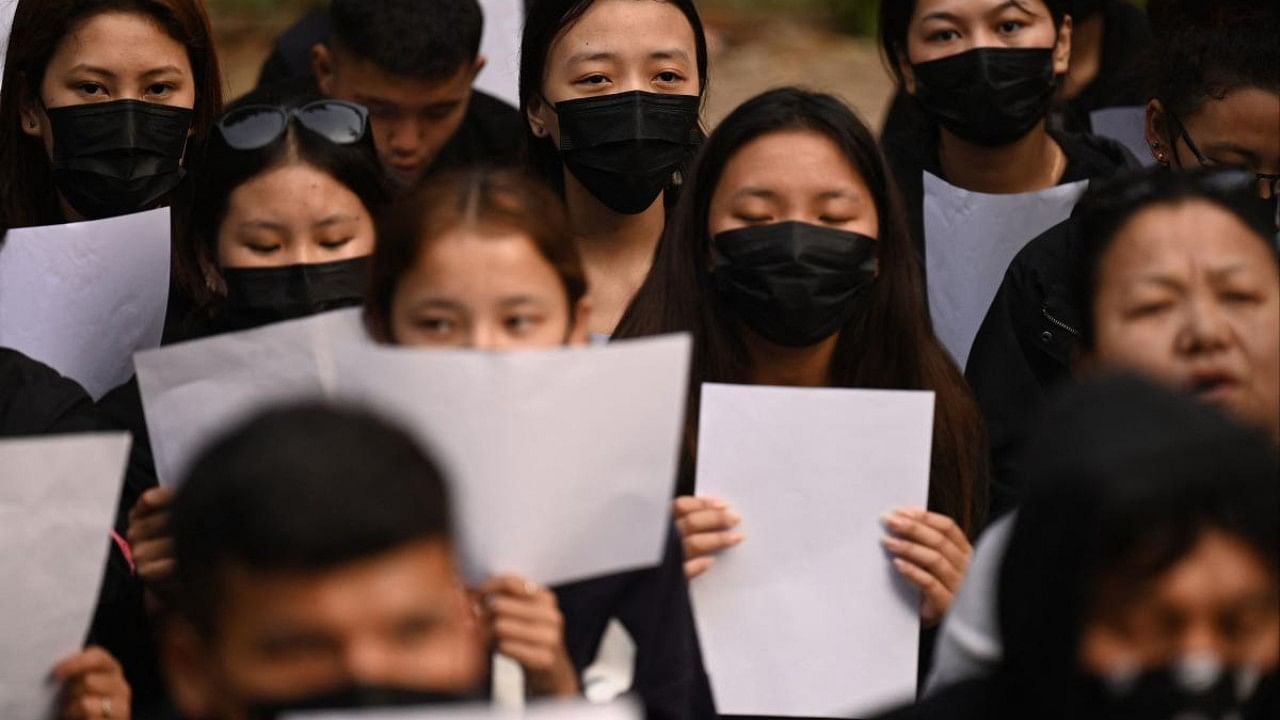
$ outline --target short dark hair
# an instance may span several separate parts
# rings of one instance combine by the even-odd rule
[[[429,80],[442,80],[454,76],[459,70],[475,61],[479,54],[483,29],[483,13],[477,0],[333,0],[330,9],[332,28],[331,39],[340,46],[391,74]]]
[[[997,603],[1005,651],[1002,688],[1023,705],[1021,717],[1049,717],[1043,705],[1073,699],[1071,682],[1080,675],[1079,649],[1085,626],[1107,597],[1116,597],[1113,582],[1122,583],[1121,602],[1184,559],[1208,531],[1220,531],[1242,542],[1274,576],[1280,559],[1280,488],[1276,449],[1261,433],[1241,427],[1215,409],[1179,393],[1133,376],[1102,378],[1067,389],[1047,410],[1041,427],[1028,447],[1021,474],[1027,490],[1003,560]],[[1080,717],[1066,711],[1053,717]]]
[[[899,56],[905,56],[910,23],[918,4],[917,0],[880,0],[879,17],[879,37],[881,49],[886,63],[900,85],[904,80],[899,62]],[[1060,28],[1064,20],[1070,13],[1072,0],[1041,0],[1048,9],[1056,27]]]
[[[1158,205],[1176,205],[1195,200],[1207,201],[1230,213],[1246,225],[1271,251],[1280,264],[1280,251],[1274,241],[1276,230],[1273,206],[1257,198],[1255,176],[1243,170],[1216,168],[1200,168],[1178,173],[1158,166],[1130,172],[1091,186],[1082,198],[1073,216],[1078,222],[1080,261],[1074,282],[1077,305],[1082,311],[1080,318],[1080,343],[1084,350],[1092,350],[1095,344],[1094,309],[1103,259],[1121,228],[1140,211]]]
[[[175,497],[171,520],[175,546],[177,611],[205,634],[214,633],[224,571],[232,564],[267,572],[308,572],[323,571],[388,552],[417,541],[451,538],[451,522],[446,484],[437,466],[421,448],[402,431],[367,413],[315,404],[305,404],[267,411],[236,427],[206,448],[198,457]]]
[[[1280,34],[1280,15],[1266,3],[1219,2],[1171,3],[1161,21],[1156,44],[1149,56],[1146,72],[1150,80],[1150,95],[1160,100],[1165,108],[1183,120],[1197,112],[1208,99],[1224,97],[1227,93],[1240,88],[1256,88],[1280,94],[1280,44],[1275,40]]]
[[[479,167],[443,174],[407,196],[398,200],[379,218],[377,226],[378,243],[374,255],[372,277],[365,313],[370,332],[380,340],[393,343],[391,309],[395,294],[402,279],[418,261],[426,247],[455,228],[469,226],[527,235],[539,253],[555,270],[565,290],[572,318],[587,289],[586,276],[562,201],[543,183],[517,169],[492,169]]]

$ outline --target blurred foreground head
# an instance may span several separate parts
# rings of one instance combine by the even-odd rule
[[[426,703],[471,694],[484,679],[485,648],[453,560],[446,486],[436,466],[407,435],[369,415],[315,405],[269,411],[232,430],[198,457],[175,501],[172,520],[176,556],[177,612],[164,641],[165,664],[176,704],[186,717],[235,720],[273,716],[283,708],[333,708],[367,704]]]

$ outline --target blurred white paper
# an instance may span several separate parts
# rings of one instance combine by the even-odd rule
[[[541,584],[552,585],[659,564],[668,534],[669,508],[679,460],[691,340],[682,335],[612,344],[608,347],[496,353],[353,346],[336,351],[339,397],[365,404],[403,423],[446,468],[461,536],[461,555],[469,580],[481,580],[499,573],[517,573]]]
[[[973,342],[1011,262],[1028,243],[1050,228],[1068,218],[1089,183],[1084,181],[1058,186],[1040,192],[1017,194],[984,194],[958,188],[925,171],[923,204],[928,298],[935,332],[961,369],[965,368]]]
[[[97,600],[131,442],[128,433],[74,435],[0,441],[0,577],[5,578],[0,601],[0,718],[39,720],[52,717],[59,686],[49,676],[54,665],[82,649]]]
[[[488,61],[476,80],[475,87],[499,98],[515,107],[519,106],[518,78],[519,74],[519,51],[524,22],[524,0],[480,0],[485,20],[480,54]]]
[[[594,704],[583,701],[546,701],[532,703],[524,710],[505,710],[486,704],[480,704],[454,707],[337,711],[327,711],[288,715],[282,720],[539,720],[641,720],[643,715],[638,704],[630,700],[622,700],[607,704]]]
[[[243,332],[227,334],[139,353],[134,360],[159,481],[170,486],[178,484],[197,453],[211,441],[257,411],[290,401],[328,397],[332,387],[331,346],[351,342],[368,342],[362,328],[359,309],[349,309]]]
[[[703,385],[697,475],[698,494],[724,499],[742,518],[743,544],[721,554],[707,573],[691,583],[691,595],[705,663],[719,714],[826,717],[857,717],[914,698],[918,664],[919,597],[895,571],[879,540],[885,535],[878,518],[897,507],[926,505],[928,492],[934,401],[932,392],[778,388],[707,384]]]
[[[2,87],[3,73],[6,62],[9,37],[18,0],[0,0],[0,87]]]
[[[161,209],[104,220],[11,230],[0,245],[0,346],[12,347],[79,382],[95,400],[131,378],[133,353],[160,345],[167,307],[170,273],[170,209]]]
[[[1093,111],[1090,115],[1092,134],[1114,140],[1124,146],[1144,166],[1151,167],[1156,163],[1147,142],[1146,133],[1146,106],[1141,106],[1103,108]]]

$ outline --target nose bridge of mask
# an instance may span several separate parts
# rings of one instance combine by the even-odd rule
[[[566,101],[556,105],[561,130],[560,147],[563,153],[615,143],[631,143],[649,141],[688,146],[696,144],[696,96],[668,96],[635,91],[625,93]]]

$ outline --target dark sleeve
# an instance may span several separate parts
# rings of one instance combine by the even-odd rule
[[[442,150],[432,168],[433,172],[482,165],[502,167],[523,165],[524,160],[525,138],[526,132],[524,122],[518,110],[505,102],[479,90],[474,90],[464,120],[458,130]]]
[[[1049,389],[1069,378],[1075,339],[1074,316],[1054,310],[1068,281],[1050,281],[1064,272],[1072,223],[1068,220],[1035,239],[1015,257],[976,336],[965,372],[986,421],[993,454],[993,477],[989,518],[996,518],[1017,504],[1020,489],[1017,485],[1017,458],[1038,418]]]
[[[566,624],[566,643],[579,673],[593,661],[609,620],[616,617],[626,628],[636,645],[634,691],[641,699],[651,720],[683,720],[715,717],[709,686],[702,664],[683,568],[679,538],[672,525],[662,565],[654,568],[566,586],[556,590]]]
[[[128,382],[110,392],[98,402],[98,410],[106,429],[129,431],[133,439],[117,521],[117,530],[123,535],[127,530],[128,514],[143,493],[158,485],[156,471],[136,375]]]
[[[91,399],[80,385],[49,367],[9,348],[0,348],[0,437],[12,437],[89,432],[101,429]]]

